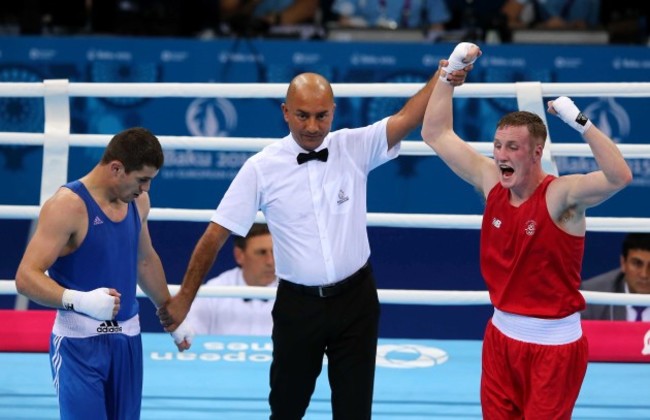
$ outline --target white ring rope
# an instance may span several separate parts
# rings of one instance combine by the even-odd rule
[[[68,94],[72,97],[144,97],[148,98],[171,97],[182,97],[263,98],[284,98],[288,84],[284,83],[69,83]],[[541,83],[543,95],[549,97],[565,95],[575,97],[650,97],[650,83],[646,82],[626,83]],[[331,83],[336,97],[410,97],[423,87],[423,83]],[[454,96],[459,97],[490,98],[513,98],[517,96],[516,83],[468,83],[455,89]],[[1,82],[0,87],[0,97],[43,97],[46,91],[44,83],[24,82]]]
[[[235,151],[256,152],[278,139],[276,138],[246,137],[214,137],[192,136],[158,136],[164,149],[184,149],[218,151]],[[45,135],[41,133],[24,133],[2,132],[0,136],[0,145],[41,146],[45,143]],[[569,156],[592,157],[593,155],[588,145],[584,143],[553,143],[550,147],[551,153],[555,156]],[[105,147],[111,139],[111,135],[81,134],[70,134],[68,142],[70,147]],[[402,142],[400,155],[419,156],[436,156],[435,152],[422,141],[407,140]],[[618,148],[626,158],[650,158],[650,144],[618,144]],[[484,155],[491,156],[493,151],[493,144],[489,142],[468,142],[468,144]]]
[[[70,83],[65,80],[47,80],[42,83],[0,82],[0,97],[40,97],[44,99],[46,111],[45,133],[0,133],[0,145],[47,146],[53,140],[67,142],[67,146],[104,147],[112,136],[89,134],[69,134],[69,105],[65,105],[69,97],[134,97],[157,98],[163,97],[214,98],[283,98],[288,86],[284,83]],[[643,98],[650,97],[650,83],[537,83],[541,96],[534,98],[534,106],[543,107],[543,98],[564,95],[575,97],[612,97]],[[413,228],[480,229],[482,215],[368,213],[368,226]],[[381,303],[433,305],[477,305],[490,303],[487,291],[378,290]],[[275,140],[267,138],[247,138],[158,136],[165,149],[182,149],[256,152]],[[332,83],[336,97],[410,97],[423,87],[421,83]],[[455,97],[529,99],[531,82],[515,83],[465,84],[455,90]],[[588,231],[615,232],[650,232],[650,218],[623,218],[587,217]],[[228,297],[273,298],[276,290],[262,287],[228,287],[202,286],[198,296]],[[152,208],[149,219],[153,221],[173,221],[208,222],[214,210]],[[650,296],[596,292],[582,292],[589,303],[624,305],[650,305]],[[0,219],[37,219],[41,206],[15,205],[0,205]],[[553,156],[593,156],[587,144],[553,143],[548,146]],[[650,144],[620,144],[619,148],[626,158],[650,158]],[[401,155],[427,156],[436,154],[421,141],[403,141]],[[0,294],[17,294],[14,280],[0,280]],[[493,145],[485,141],[468,143],[482,154],[491,155]],[[59,183],[54,179],[41,193],[42,199],[50,195]],[[179,285],[170,285],[170,291],[174,294],[179,290]],[[61,168],[63,173],[67,167],[67,156],[63,156],[66,167]],[[258,213],[257,221],[264,221],[262,214]],[[138,287],[138,296],[145,295]]]
[[[380,302],[386,304],[406,304],[448,306],[469,305],[486,305],[490,304],[489,296],[487,291],[455,291],[381,289],[378,292]],[[252,286],[247,287],[235,286],[214,286],[202,285],[199,290],[197,296],[204,297],[223,297],[275,299],[276,288]],[[650,295],[631,294],[585,291],[581,291],[587,302],[593,304],[640,305],[650,306]],[[0,295],[11,295],[17,293],[14,280],[0,280]],[[180,287],[179,285],[168,285],[172,295],[177,293]],[[146,297],[143,291],[138,287],[137,296]]]
[[[367,225],[373,227],[429,228],[460,229],[481,229],[482,215],[427,214],[374,213],[367,213]],[[587,230],[595,232],[650,232],[650,218],[641,218],[587,217]],[[148,220],[153,221],[164,221],[209,222],[214,210],[163,208],[152,208]],[[5,219],[28,220],[36,219],[40,211],[40,206],[2,205],[0,209],[0,218]],[[255,221],[264,222],[264,216],[259,211]]]

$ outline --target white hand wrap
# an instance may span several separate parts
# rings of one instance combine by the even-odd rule
[[[173,338],[175,343],[178,344],[182,343],[185,339],[191,346],[194,334],[194,331],[190,323],[185,320],[172,332],[170,333]]]
[[[591,121],[585,116],[580,111],[571,99],[562,95],[552,102],[553,109],[554,109],[559,117],[567,124],[582,134],[592,125]]]
[[[479,56],[475,57],[469,61],[467,58],[470,48],[476,46],[475,44],[467,42],[462,42],[457,45],[452,53],[448,59],[448,65],[442,68],[445,74],[440,73],[440,79],[448,83],[447,76],[454,71],[461,70],[469,65],[474,63]]]
[[[88,292],[84,292],[68,289],[64,291],[62,299],[62,304],[65,309],[74,311],[85,314],[97,320],[109,320],[113,319],[113,312],[115,305],[115,297],[109,294],[109,288],[99,288]]]

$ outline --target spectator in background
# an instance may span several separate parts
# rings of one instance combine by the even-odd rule
[[[391,29],[399,29],[420,28],[429,31],[442,31],[446,22],[450,20],[450,14],[444,0],[335,0],[332,8],[339,16],[339,25],[349,27],[375,27]]]
[[[207,21],[211,19],[211,12],[216,9],[206,9],[210,4],[218,0],[185,0],[181,2],[170,0],[91,0],[86,2],[89,8],[90,26],[93,33],[100,34],[114,34],[122,36],[164,36],[187,35],[186,31],[189,26],[195,32],[204,25],[204,19]]]
[[[180,36],[195,36],[199,38],[208,39],[216,36],[221,33],[221,19],[220,4],[219,0],[184,0],[174,7],[174,13],[178,19],[177,28],[177,34]]]
[[[325,26],[331,22],[335,22],[338,21],[339,15],[333,9],[333,5],[336,0],[320,0],[319,5],[320,3],[320,20],[322,25]]]
[[[4,1],[0,3],[0,26],[11,26],[16,28],[15,32],[24,35],[54,34],[58,35],[78,33],[87,31],[89,8],[85,0],[60,0],[56,2],[41,0],[24,0],[20,2]]]
[[[650,9],[647,2],[641,2],[637,0],[602,0],[601,7],[601,20],[609,35],[609,42],[623,44],[645,44],[648,40],[648,24],[650,20]]]
[[[511,29],[531,28],[546,29],[594,29],[600,27],[600,0],[507,0],[503,6],[502,11],[508,18],[508,24]]]
[[[260,299],[225,298],[207,298],[203,297],[194,301],[188,314],[188,318],[196,334],[227,335],[254,335],[271,336],[273,324],[271,314],[274,300]],[[246,237],[234,236],[234,257],[238,266],[225,272],[205,283],[212,286],[250,286],[277,287],[271,235],[266,224],[255,223],[252,227]]]
[[[220,9],[222,18],[231,28],[233,32],[243,34],[255,34],[266,33],[271,26],[290,25],[314,23],[319,9],[319,0],[221,0]]]
[[[487,38],[487,34],[491,32],[496,33],[501,41],[509,41],[510,36],[505,16],[502,12],[503,5],[507,0],[480,1],[470,0],[446,0],[446,4],[451,14],[451,20],[445,24],[446,31],[460,31],[464,32],[462,39],[466,41],[476,40],[481,41]]]
[[[622,245],[620,260],[620,267],[616,269],[583,281],[581,290],[605,292],[650,294],[650,233],[630,233],[625,238]],[[650,321],[650,308],[643,306],[629,306],[588,304],[586,308],[582,313],[582,319],[597,320],[607,320]]]

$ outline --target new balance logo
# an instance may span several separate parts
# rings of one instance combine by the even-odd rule
[[[94,219],[93,224],[95,226],[102,224],[103,224],[103,220],[98,216],[97,215]]]
[[[122,332],[122,327],[117,323],[119,322],[115,321],[108,320],[103,322],[102,322],[98,328],[97,329],[97,333],[118,333]]]

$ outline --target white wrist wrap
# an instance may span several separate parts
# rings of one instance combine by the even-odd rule
[[[592,125],[591,121],[585,116],[580,111],[571,99],[565,96],[562,96],[554,100],[552,105],[558,116],[567,124],[582,134]]]
[[[99,288],[89,292],[84,292],[68,289],[64,291],[62,299],[62,305],[65,309],[85,314],[97,320],[109,320],[113,319],[113,310],[115,306],[115,297],[108,294],[108,288]]]
[[[170,333],[173,338],[175,343],[178,344],[182,343],[185,340],[191,345],[194,334],[194,332],[190,324],[185,319],[177,328],[177,329]]]
[[[467,56],[471,47],[476,46],[475,44],[467,42],[462,42],[457,45],[452,53],[448,59],[448,65],[441,69],[445,72],[444,76],[441,72],[440,79],[448,83],[450,82],[445,77],[454,71],[461,70],[469,65],[474,63],[478,57],[468,60]]]

